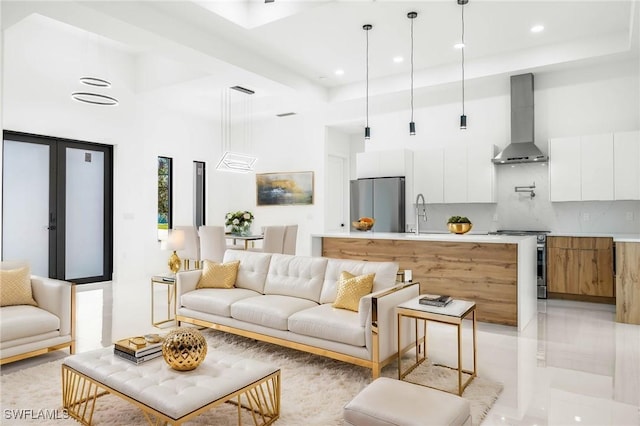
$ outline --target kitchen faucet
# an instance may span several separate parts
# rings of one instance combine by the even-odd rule
[[[425,199],[422,193],[419,193],[416,198],[416,229],[415,231],[416,235],[419,235],[419,227],[420,217],[424,217],[425,222],[427,219],[426,208],[426,204]],[[422,209],[422,213],[420,213],[420,208]],[[420,205],[420,200],[422,200],[421,204]]]

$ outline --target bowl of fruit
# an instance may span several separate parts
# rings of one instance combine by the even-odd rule
[[[370,231],[373,226],[375,222],[376,221],[372,218],[366,217],[362,217],[357,221],[353,221],[352,224],[355,229],[361,231]]]
[[[453,216],[448,219],[447,226],[451,233],[460,234],[464,234],[470,231],[473,225],[467,217]]]

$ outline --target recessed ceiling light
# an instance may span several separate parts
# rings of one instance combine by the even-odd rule
[[[534,25],[531,29],[530,31],[534,33],[542,32],[544,30],[544,26],[542,25]]]
[[[342,76],[340,75],[344,75],[344,70],[340,69],[338,69],[335,71],[335,75]]]
[[[581,422],[581,420],[582,420],[580,416],[574,416],[574,420],[577,422]]]
[[[393,62],[396,63],[402,63],[404,60],[404,58],[400,56],[397,56],[393,58]]]
[[[456,43],[454,46],[454,48],[459,49],[463,49],[461,48],[465,47],[464,43]]]

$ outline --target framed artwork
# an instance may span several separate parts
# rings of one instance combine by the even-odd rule
[[[257,201],[257,205],[309,205],[313,204],[314,190],[314,174],[311,170],[306,172],[292,172],[256,174]]]

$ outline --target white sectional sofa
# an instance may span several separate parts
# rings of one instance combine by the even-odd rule
[[[397,352],[397,326],[396,305],[419,294],[418,283],[396,284],[397,262],[373,262],[227,250],[223,262],[240,261],[235,288],[196,288],[202,272],[198,270],[177,273],[177,298],[176,317],[178,321],[212,328],[344,361],[372,369],[373,378],[378,377],[382,367],[395,359]],[[372,292],[360,299],[358,312],[331,307],[337,295],[337,283],[343,270],[357,276],[375,273]],[[408,336],[401,344],[404,349],[415,339],[414,332],[408,321],[402,323],[402,336]]]

